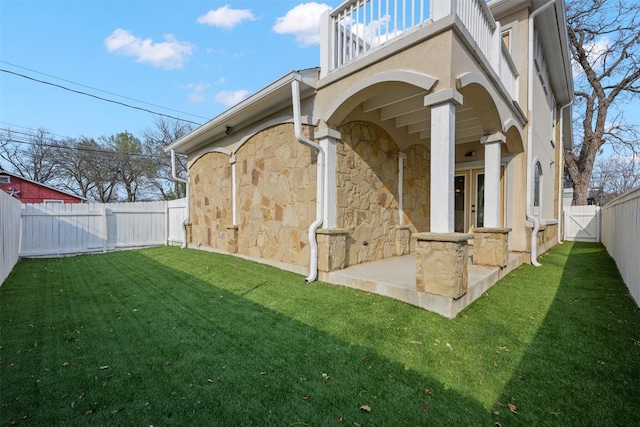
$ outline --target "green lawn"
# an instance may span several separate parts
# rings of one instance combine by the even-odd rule
[[[164,426],[168,425],[273,426],[436,426],[640,425],[640,312],[602,245],[565,243],[541,257],[542,267],[523,266],[504,279],[452,321],[385,297],[320,283],[305,284],[302,276],[229,256],[169,247],[69,258],[20,261],[0,290],[0,425],[99,425]]]

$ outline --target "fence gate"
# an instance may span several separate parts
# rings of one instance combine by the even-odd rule
[[[569,241],[592,242],[601,242],[601,211],[599,206],[568,206],[564,208],[564,239]]]

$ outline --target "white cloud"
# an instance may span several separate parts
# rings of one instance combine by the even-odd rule
[[[327,4],[312,2],[300,4],[288,11],[284,17],[277,18],[275,25],[273,27],[273,31],[279,34],[294,34],[297,42],[303,46],[308,46],[320,43],[320,16],[327,10],[333,9]]]
[[[200,83],[198,84],[189,84],[185,86],[185,88],[191,90],[188,96],[191,103],[199,103],[205,100],[205,93],[207,89],[212,85],[208,83]]]
[[[154,66],[170,69],[181,68],[184,63],[193,52],[194,46],[187,42],[181,42],[176,40],[175,36],[168,34],[164,36],[165,42],[154,42],[150,39],[144,39],[134,36],[130,31],[118,28],[109,36],[104,41],[108,51],[114,53],[135,57],[137,62],[148,63]]]
[[[606,53],[610,50],[611,42],[608,37],[604,36],[598,40],[583,46],[588,58],[588,61],[596,72],[602,69]],[[572,58],[572,71],[574,77],[584,76],[584,71],[581,65],[577,63]]]
[[[197,17],[197,22],[201,24],[205,24],[226,29],[230,29],[246,20],[254,21],[256,19],[250,9],[231,9],[228,4],[215,10],[210,10],[207,14]]]
[[[248,91],[246,90],[240,90],[236,91],[222,91],[217,93],[214,98],[215,101],[223,104],[229,107],[237,104],[241,101],[247,97]]]

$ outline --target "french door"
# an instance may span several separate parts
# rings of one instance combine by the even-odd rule
[[[484,227],[484,215],[485,201],[484,197],[485,181],[484,169],[479,168],[475,169],[463,170],[456,171],[454,182],[454,189],[455,193],[454,200],[454,228],[455,232],[468,232],[473,228],[477,228]],[[503,225],[504,210],[501,208],[504,206],[503,177],[504,168],[501,167],[500,190],[500,202],[501,206],[500,211],[500,221]]]

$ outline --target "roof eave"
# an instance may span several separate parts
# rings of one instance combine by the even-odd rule
[[[210,143],[226,136],[236,127],[240,127],[264,117],[267,113],[290,99],[290,85],[292,81],[296,80],[302,83],[308,89],[315,89],[315,84],[319,75],[319,68],[306,69],[308,70],[294,71],[289,73],[202,125],[180,139],[165,147],[164,151],[169,153],[172,149],[179,153],[186,153],[197,147],[206,143]]]

